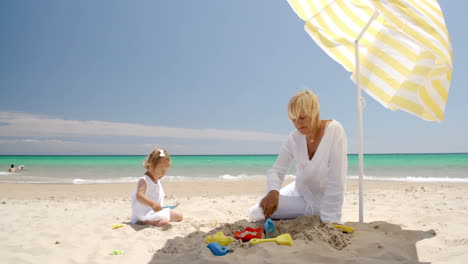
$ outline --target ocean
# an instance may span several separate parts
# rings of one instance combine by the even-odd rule
[[[16,156],[0,156],[0,183],[50,183],[73,184],[106,183],[124,183],[135,182],[145,171],[141,164],[145,156]],[[441,153],[439,154],[366,154],[364,160],[364,174],[366,180],[415,181],[428,182],[432,181],[441,182],[468,182],[468,153]],[[210,180],[228,181],[233,180],[265,179],[266,171],[275,163],[276,155],[172,155],[172,166],[163,180],[168,181]],[[348,179],[358,179],[358,156],[351,153],[348,157]],[[26,166],[24,170],[18,173],[7,173],[10,164]],[[293,166],[286,177],[295,178],[295,169]]]

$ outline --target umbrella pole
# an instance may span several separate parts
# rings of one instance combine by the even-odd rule
[[[358,36],[355,41],[355,63],[356,71],[355,69],[356,77],[355,75],[357,90],[357,97],[358,119],[358,131],[359,137],[358,135],[359,145],[359,222],[362,223],[364,222],[363,215],[363,177],[364,173],[363,150],[363,136],[362,113],[362,102],[361,98],[360,75],[359,52],[359,42],[362,37],[374,19],[378,16],[378,12],[376,10],[374,13]]]
[[[362,111],[361,92],[359,76],[360,75],[359,66],[359,40],[355,40],[356,75],[357,97],[358,119],[358,139],[359,157],[358,155],[359,163],[359,222],[363,224],[363,173],[364,175],[363,166],[364,168],[363,161],[363,138]]]

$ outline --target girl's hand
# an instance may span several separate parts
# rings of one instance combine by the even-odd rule
[[[275,190],[271,190],[267,195],[261,202],[260,204],[260,208],[261,208],[265,217],[265,219],[269,218],[277,209],[278,208],[279,192]]]
[[[160,204],[156,202],[153,202],[151,208],[152,206],[153,211],[157,212],[158,211],[162,210],[162,208]]]

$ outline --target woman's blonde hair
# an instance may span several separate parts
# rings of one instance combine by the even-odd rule
[[[168,153],[166,149],[158,148],[154,150],[148,155],[143,163],[144,168],[149,169],[154,168],[159,164],[164,161],[171,162],[171,158]]]
[[[303,113],[306,115],[311,117],[312,121],[312,127],[315,127],[319,123],[320,117],[320,106],[318,98],[314,93],[309,90],[305,90],[299,92],[293,96],[290,100],[288,104],[288,115],[289,119],[294,120],[298,119],[300,114]]]

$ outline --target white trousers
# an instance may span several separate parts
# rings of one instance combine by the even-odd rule
[[[309,214],[307,208],[307,204],[302,195],[297,191],[295,181],[280,189],[279,195],[278,209],[272,214],[271,219],[288,219],[295,218]],[[258,203],[250,208],[249,217],[251,221],[258,221],[265,220],[265,217],[261,208],[260,207],[260,203],[264,197],[262,197]]]

